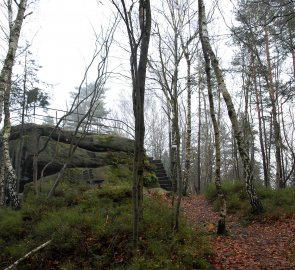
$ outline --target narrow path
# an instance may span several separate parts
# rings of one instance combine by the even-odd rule
[[[291,256],[295,262],[295,254],[291,253],[295,251],[295,217],[287,217],[282,220],[272,220],[265,222],[254,222],[244,227],[239,223],[238,219],[233,215],[227,217],[227,229],[229,232],[228,236],[216,236],[215,231],[215,225],[218,219],[218,214],[212,210],[212,208],[202,195],[183,198],[182,204],[182,208],[188,220],[195,224],[204,228],[211,234],[212,247],[215,255],[210,260],[216,270],[242,270],[246,269],[257,270],[295,270],[295,264],[291,262]]]

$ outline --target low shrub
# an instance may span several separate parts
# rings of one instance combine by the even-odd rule
[[[263,216],[270,217],[277,217],[282,216],[286,214],[290,214],[295,212],[295,188],[275,189],[263,187],[264,186],[257,184],[256,188],[259,199],[260,198],[265,209],[265,212]],[[249,216],[251,209],[248,197],[246,192],[244,183],[240,182],[223,182],[222,188],[225,194],[227,202],[227,206],[229,213],[236,213],[242,216]],[[210,201],[213,205],[217,211],[219,207],[219,203],[217,195],[216,188],[214,184],[209,184],[205,190],[205,195],[206,199]]]
[[[158,181],[157,177],[154,172],[148,172],[144,174],[144,187],[150,188],[154,188],[159,187]]]
[[[15,211],[4,209],[0,211],[0,269],[4,268],[44,242],[53,240],[49,245],[21,263],[20,269],[137,269],[209,269],[205,256],[209,249],[206,237],[195,231],[181,218],[179,233],[172,234],[171,225],[172,213],[163,202],[156,198],[144,198],[144,215],[140,227],[139,255],[133,258],[132,251],[132,209],[131,186],[126,181],[117,186],[105,185],[101,188],[97,188],[74,185],[63,183],[58,188],[54,198],[46,199],[46,192],[37,199],[29,191],[24,200],[21,211]]]

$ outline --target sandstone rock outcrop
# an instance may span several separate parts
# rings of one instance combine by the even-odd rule
[[[33,174],[33,156],[38,154],[38,178],[46,163],[48,166],[44,172],[44,176],[53,175],[59,171],[67,160],[69,156],[69,152],[72,144],[77,146],[74,154],[68,164],[69,168],[91,169],[95,172],[102,171],[96,168],[108,168],[108,166],[118,167],[122,164],[132,166],[133,145],[133,141],[125,138],[107,134],[97,134],[91,133],[87,134],[80,139],[81,134],[74,136],[73,132],[69,130],[63,130],[59,129],[55,130],[53,126],[46,125],[26,124],[22,127],[21,125],[12,127],[10,139],[10,153],[13,165],[20,173],[20,191],[22,191],[24,184],[31,181]],[[44,145],[47,145],[44,150],[40,152]]]

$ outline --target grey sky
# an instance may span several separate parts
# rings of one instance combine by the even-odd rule
[[[87,0],[87,5],[85,0],[46,0],[38,3],[34,13],[25,26],[23,36],[30,41],[33,40],[31,49],[36,59],[44,67],[39,71],[40,79],[54,85],[54,107],[65,108],[65,102],[69,92],[79,85],[84,73],[85,67],[88,63],[92,55],[94,48],[94,38],[93,28],[100,28],[100,25],[106,22],[108,17],[106,5],[98,5],[96,0]]]

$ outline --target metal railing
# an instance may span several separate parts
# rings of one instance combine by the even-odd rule
[[[47,107],[43,108],[44,107],[35,106],[30,108],[30,113],[26,113],[22,118],[22,115],[23,108],[18,108],[11,110],[11,125],[17,125],[22,123],[22,119],[24,119],[24,123],[48,124],[55,125],[59,122],[61,118],[65,118],[61,122],[60,127],[66,128],[70,130],[75,129],[80,120],[84,115],[80,113],[76,112],[72,112],[68,117],[63,117],[69,112],[64,110]],[[114,119],[106,117],[102,117],[92,116],[89,122],[85,121],[81,123],[81,130],[87,125],[87,133],[105,133],[109,134],[112,133],[117,134],[131,138],[134,138],[134,128],[129,125],[123,121],[118,119]]]

